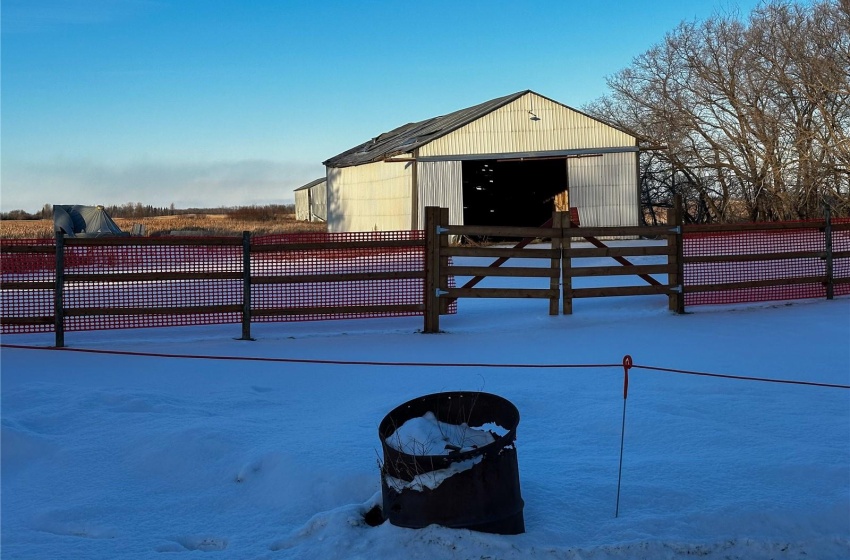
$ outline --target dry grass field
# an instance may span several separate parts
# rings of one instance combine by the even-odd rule
[[[126,219],[120,218],[113,219],[124,232],[131,232],[135,223],[143,225],[147,236],[169,235],[173,232],[194,232],[214,236],[240,236],[243,231],[250,231],[253,236],[284,233],[326,232],[326,224],[296,221],[294,214],[282,215],[273,220],[252,221],[235,219],[223,214],[218,215],[208,214],[186,214],[181,215]],[[53,237],[53,220],[0,220],[0,239],[33,239]]]

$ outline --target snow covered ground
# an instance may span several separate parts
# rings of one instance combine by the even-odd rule
[[[78,559],[158,558],[205,552],[217,558],[324,559],[593,559],[658,558],[837,559],[850,557],[850,390],[701,377],[635,369],[631,370],[619,516],[614,518],[623,403],[623,367],[554,369],[356,365],[166,358],[6,348],[2,357],[2,558]],[[546,300],[461,300],[457,315],[441,317],[442,334],[421,335],[422,318],[405,318],[253,325],[254,342],[238,341],[239,325],[66,333],[66,342],[74,349],[347,361],[518,364],[617,364],[629,353],[637,364],[739,375],[850,385],[850,298],[692,309],[684,316],[669,314],[664,296],[576,300],[573,316],[548,316]],[[508,398],[521,411],[517,447],[527,533],[512,537],[433,527],[417,530],[364,524],[363,514],[380,500],[378,423],[396,405],[423,394],[479,389]],[[3,343],[50,346],[53,335],[3,336]]]

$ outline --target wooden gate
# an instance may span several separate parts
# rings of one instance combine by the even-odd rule
[[[448,224],[448,209],[428,206],[425,213],[426,263],[424,332],[439,332],[439,314],[444,314],[449,301],[461,298],[544,298],[549,300],[550,315],[572,314],[572,298],[667,294],[669,309],[683,314],[681,222],[676,212],[672,217],[676,220],[670,226],[578,227],[575,215],[571,221],[569,212],[555,212],[552,219],[540,227],[461,226]],[[496,276],[506,278],[549,278],[549,287],[532,289],[519,287],[481,288],[473,287],[482,279]],[[647,285],[573,288],[573,278],[636,275]],[[451,245],[449,236],[520,238],[514,247]],[[666,240],[663,245],[609,247],[600,237],[634,238],[647,237]],[[462,266],[449,264],[449,257],[487,257],[496,259],[488,266]],[[615,262],[604,266],[574,266],[574,259],[609,257]],[[545,259],[549,265],[501,267],[510,259]],[[634,264],[629,257],[665,256],[664,264]],[[472,276],[471,280],[459,288],[448,288],[448,279],[452,276]],[[550,247],[533,246],[533,240],[550,240]],[[574,246],[574,240],[589,241],[592,247]],[[662,280],[651,275],[667,275]]]

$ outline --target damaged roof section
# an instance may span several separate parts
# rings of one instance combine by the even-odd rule
[[[413,123],[409,123],[387,132],[323,162],[327,167],[347,167],[380,161],[395,156],[408,153],[423,145],[452,132],[531,92],[527,90],[517,93],[485,102],[459,111]]]
[[[319,184],[326,181],[326,177],[321,177],[314,180],[300,187],[296,188],[293,192],[301,191],[306,190]]]

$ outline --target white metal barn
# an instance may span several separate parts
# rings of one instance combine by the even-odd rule
[[[296,220],[314,222],[325,222],[327,219],[327,182],[324,176],[294,190],[296,215]]]
[[[421,229],[426,205],[448,207],[452,224],[538,226],[551,217],[552,210],[577,206],[582,226],[637,225],[639,220],[638,149],[636,137],[532,91],[526,90],[441,116],[399,127],[327,160],[328,230],[332,232]]]

